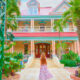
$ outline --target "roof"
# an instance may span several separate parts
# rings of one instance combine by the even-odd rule
[[[40,10],[40,15],[49,15],[49,14],[52,9],[52,7],[41,7]]]
[[[55,10],[56,8],[59,7],[59,6],[64,0],[37,0],[37,2],[39,2],[40,5],[40,12],[39,15],[50,15],[50,13],[52,10]],[[20,10],[21,11],[21,15],[24,16],[26,15],[27,16],[28,15],[28,7],[27,4],[29,2],[29,0],[23,0],[21,1]],[[66,1],[66,0],[65,1]]]

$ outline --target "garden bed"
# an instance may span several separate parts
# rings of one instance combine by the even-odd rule
[[[75,71],[79,68],[75,67],[65,67],[66,70],[72,74],[75,74]]]
[[[14,76],[9,75],[9,77],[7,77],[4,75],[2,75],[2,80],[19,80],[20,79],[20,75],[19,74],[15,74]]]
[[[75,76],[76,75],[71,75],[71,78],[74,80],[80,80],[80,78]]]

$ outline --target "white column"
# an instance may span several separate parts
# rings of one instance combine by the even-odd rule
[[[51,32],[53,32],[54,22],[53,18],[52,20],[51,18]]]
[[[31,55],[34,55],[34,41],[31,41]]]
[[[74,52],[77,53],[77,42],[75,40],[74,45]]]
[[[52,53],[55,54],[55,41],[52,41]]]
[[[80,54],[79,51],[80,53],[79,46],[79,39],[77,42],[77,51],[80,56]]]
[[[31,32],[34,32],[34,19],[31,19]]]

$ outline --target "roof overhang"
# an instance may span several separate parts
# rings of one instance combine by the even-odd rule
[[[26,16],[19,16],[15,18],[18,20],[26,20],[29,19],[27,20],[36,19],[61,19],[62,15],[36,15],[30,16],[32,15],[28,15]]]

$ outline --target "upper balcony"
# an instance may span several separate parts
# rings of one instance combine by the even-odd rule
[[[59,30],[54,30],[54,21],[56,21],[52,19],[44,20],[41,19],[39,20],[34,19],[36,20],[31,19],[33,20],[28,20],[18,21],[18,26],[17,30],[12,31],[16,33],[21,33],[34,32],[59,32]],[[77,31],[76,27],[71,23],[73,22],[68,22],[68,23],[67,27],[63,28],[63,32],[76,32]],[[8,31],[9,31],[9,30],[8,29]]]
[[[12,31],[17,33],[20,32],[20,33],[23,32],[21,33],[26,32],[59,32],[59,30],[53,30],[55,29],[51,26],[43,26],[45,27],[39,26],[35,26],[34,28],[21,26],[17,29],[18,30]],[[76,26],[75,28],[73,27],[66,28],[68,27],[64,28],[63,27],[63,32],[76,32],[77,30]]]

